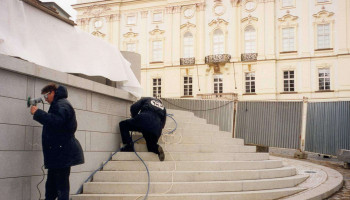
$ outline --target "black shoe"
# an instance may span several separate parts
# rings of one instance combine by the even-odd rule
[[[121,148],[121,152],[134,152],[134,146],[130,144],[129,144],[125,145],[125,146]]]
[[[160,161],[164,161],[165,157],[164,151],[163,150],[161,146],[159,145],[158,144],[158,149],[159,153],[158,156]]]

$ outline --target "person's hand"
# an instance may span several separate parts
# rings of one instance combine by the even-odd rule
[[[31,110],[30,111],[33,116],[34,114],[38,109],[37,106],[31,106]]]

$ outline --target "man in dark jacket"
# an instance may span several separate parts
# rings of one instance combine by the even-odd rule
[[[131,106],[130,110],[132,118],[120,122],[119,125],[122,138],[122,141],[125,145],[122,151],[134,151],[134,146],[129,131],[137,131],[141,132],[146,141],[147,148],[149,152],[153,152],[158,154],[160,161],[164,161],[165,157],[162,147],[157,144],[160,136],[165,125],[166,119],[166,110],[161,101],[161,100],[155,98],[147,97],[148,98],[143,98],[138,101]]]
[[[58,196],[58,200],[69,200],[69,178],[71,166],[78,165],[84,163],[84,158],[83,151],[79,142],[76,138],[74,134],[77,128],[77,123],[74,109],[73,108],[67,99],[68,95],[67,89],[63,86],[58,87],[54,84],[49,84],[42,89],[41,94],[43,94],[45,99],[50,105],[48,112],[43,111],[35,106],[31,106],[31,114],[34,114],[33,119],[37,121],[43,125],[42,132],[42,146],[44,157],[44,164],[48,171],[47,179],[45,187],[46,190],[45,195],[45,200],[55,200]]]

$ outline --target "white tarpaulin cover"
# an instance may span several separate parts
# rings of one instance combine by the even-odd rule
[[[102,76],[114,81],[122,82],[122,88],[135,96],[140,97],[142,93],[140,84],[130,68],[130,63],[123,57],[118,49],[112,45],[56,18],[19,0],[0,0],[0,53],[21,58],[37,64],[46,67],[59,71],[71,73],[80,73],[91,76]]]

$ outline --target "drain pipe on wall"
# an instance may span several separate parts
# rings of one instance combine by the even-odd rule
[[[308,99],[307,97],[303,97],[302,118],[301,136],[301,140],[300,147],[301,151],[305,151],[305,146],[306,130],[307,114]]]
[[[306,159],[307,157],[307,153],[305,153],[305,149],[306,131],[307,114],[308,98],[304,96],[303,98],[302,115],[302,120],[300,134],[300,144],[299,149],[295,152],[294,156],[295,158]]]

